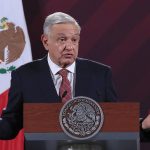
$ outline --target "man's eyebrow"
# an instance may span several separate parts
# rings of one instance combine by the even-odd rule
[[[80,36],[80,35],[81,34],[77,33],[73,35]]]

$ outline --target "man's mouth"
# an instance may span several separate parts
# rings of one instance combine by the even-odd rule
[[[73,56],[73,54],[70,54],[69,53],[62,55],[66,58],[69,58]]]

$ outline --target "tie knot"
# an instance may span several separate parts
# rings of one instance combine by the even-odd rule
[[[58,73],[63,77],[67,77],[68,72],[69,71],[65,69],[61,69]]]

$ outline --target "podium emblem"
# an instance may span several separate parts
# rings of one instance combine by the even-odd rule
[[[100,106],[97,102],[90,98],[81,96],[80,97],[76,97],[72,99],[65,103],[60,112],[59,118],[60,124],[64,132],[70,137],[74,139],[81,140],[88,139],[96,135],[100,130],[103,124],[104,118],[103,112]]]

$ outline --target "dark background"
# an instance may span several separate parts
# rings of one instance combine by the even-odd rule
[[[32,49],[33,59],[37,59],[43,57],[47,53],[44,49],[40,40],[40,37],[42,33],[42,27],[45,17],[51,13],[58,11],[61,11],[69,14],[76,18],[82,28],[79,55],[81,57],[92,59],[96,61],[104,63],[111,66],[113,71],[113,75],[115,83],[119,96],[119,100],[125,102],[129,101],[134,102],[141,102],[141,116],[145,116],[147,113],[150,106],[150,66],[149,68],[150,60],[150,0],[23,0],[24,10],[28,28]]]
[[[81,57],[92,59],[106,64],[111,66],[113,71],[113,75],[115,83],[118,93],[120,102],[121,101],[141,102],[141,116],[144,117],[147,113],[150,106],[150,0],[23,0],[24,10],[28,28],[32,49],[33,59],[37,59],[42,57],[47,53],[44,49],[40,40],[40,37],[42,33],[42,27],[45,17],[51,13],[58,11],[62,11],[71,15],[77,19],[82,28],[79,55]],[[142,150],[147,150],[150,146],[149,144],[142,144]]]

